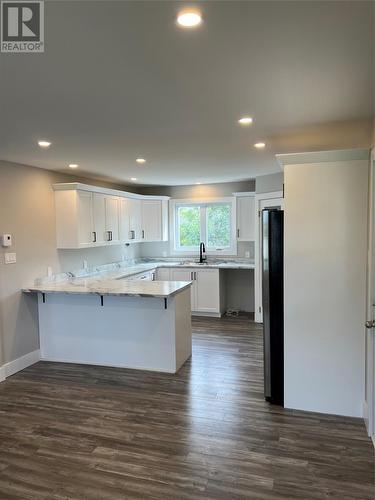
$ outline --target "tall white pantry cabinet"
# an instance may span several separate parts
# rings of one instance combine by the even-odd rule
[[[55,198],[57,249],[74,249],[137,242],[168,241],[168,197],[145,196],[76,183],[54,184]]]

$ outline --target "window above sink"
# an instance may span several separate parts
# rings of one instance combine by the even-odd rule
[[[207,255],[237,255],[236,228],[236,203],[235,198],[231,197],[230,197],[203,200],[170,200],[170,213],[172,233],[171,236],[171,250],[174,255],[194,255],[199,252],[199,246],[200,242],[204,242]]]

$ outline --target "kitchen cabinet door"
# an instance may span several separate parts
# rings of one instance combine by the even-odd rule
[[[108,237],[106,231],[106,216],[105,195],[100,193],[93,193],[93,224],[94,238],[96,245],[103,245],[107,244]]]
[[[237,199],[237,241],[255,241],[255,196],[238,196]]]
[[[162,204],[161,200],[142,200],[142,241],[162,241]]]
[[[174,268],[170,270],[171,274],[171,280],[174,281],[191,281],[193,282],[191,288],[191,309],[193,312],[196,308],[196,287],[194,279],[194,273],[192,270],[184,268]]]
[[[105,229],[107,241],[110,243],[119,243],[120,239],[119,222],[120,201],[118,197],[110,196],[105,196]]]
[[[130,216],[129,199],[125,198],[121,198],[119,208],[119,223],[120,241],[124,243],[128,243],[131,241],[130,226]]]
[[[88,247],[93,246],[94,241],[93,224],[93,218],[92,193],[85,191],[78,191],[77,194],[78,216],[78,247]]]
[[[194,275],[196,287],[196,295],[195,310],[196,312],[220,314],[220,292],[219,269],[194,269]]]
[[[129,209],[129,221],[130,229],[131,241],[142,241],[142,211],[141,200],[135,199],[128,199],[129,205],[128,203]]]
[[[158,268],[156,271],[156,280],[159,281],[169,281],[171,280],[170,275],[170,269],[168,268]]]

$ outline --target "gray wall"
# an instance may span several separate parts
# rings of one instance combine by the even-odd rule
[[[145,186],[139,188],[139,192],[143,194],[160,195],[170,196],[172,198],[198,198],[211,197],[230,196],[233,192],[248,191],[255,191],[255,180],[249,180],[249,181],[225,183],[220,183],[199,185],[177,186]]]
[[[13,237],[13,245],[9,250],[0,248],[0,323],[2,362],[6,363],[38,348],[38,339],[36,305],[35,297],[22,294],[20,290],[39,276],[47,275],[47,265],[52,267],[54,273],[82,267],[84,258],[91,264],[101,264],[121,260],[122,255],[130,257],[139,253],[139,245],[107,247],[81,250],[56,250],[55,235],[55,216],[52,184],[56,182],[67,182],[80,181],[92,184],[116,188],[121,186],[76,177],[27,166],[4,162],[0,162],[0,234],[11,233]],[[17,252],[17,263],[4,265],[4,251]]]
[[[264,193],[276,191],[281,191],[283,188],[284,176],[283,172],[278,172],[280,173],[276,173],[262,176],[258,176],[256,179],[256,193]]]

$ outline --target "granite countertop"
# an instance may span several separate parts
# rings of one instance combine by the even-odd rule
[[[97,280],[80,278],[58,283],[53,283],[38,285],[34,285],[22,290],[30,293],[34,292],[50,294],[51,293],[74,294],[86,294],[120,296],[136,296],[145,297],[168,298],[173,296],[191,286],[191,281],[130,281],[114,279],[105,279]]]
[[[254,269],[254,263],[247,261],[230,260],[226,261],[213,260],[201,265],[194,260],[150,260],[146,262],[140,262],[125,266],[119,263],[105,265],[94,270],[81,270],[74,273],[64,273],[48,278],[38,279],[36,283],[23,289],[24,292],[84,294],[155,297],[165,298],[170,297],[190,286],[191,282],[167,281],[127,281],[126,278],[159,268],[172,268],[176,267],[189,268],[245,269]]]

